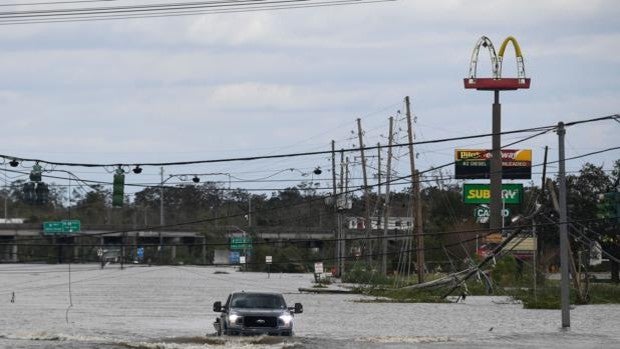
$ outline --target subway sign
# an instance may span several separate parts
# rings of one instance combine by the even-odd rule
[[[490,203],[490,184],[463,184],[463,199],[464,203],[473,204],[486,204]],[[502,184],[502,199],[505,204],[517,204],[521,203],[523,195],[523,184]]]
[[[490,179],[490,168],[491,150],[477,149],[455,149],[455,179]],[[531,149],[502,149],[502,179],[531,179],[531,173],[532,153]]]

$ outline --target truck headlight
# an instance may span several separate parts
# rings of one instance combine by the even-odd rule
[[[279,318],[285,326],[289,326],[292,322],[293,318],[294,317],[289,314],[282,314],[284,315],[280,315]]]
[[[229,322],[233,324],[237,322],[237,320],[241,319],[241,316],[240,316],[236,314],[230,314],[229,317]]]

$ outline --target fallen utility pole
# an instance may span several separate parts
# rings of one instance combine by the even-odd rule
[[[514,232],[503,240],[500,244],[496,246],[490,254],[478,264],[475,268],[471,268],[469,272],[460,280],[446,293],[441,298],[446,298],[466,281],[471,277],[480,271],[488,262],[496,257],[496,255],[500,253],[504,247],[518,235],[521,233],[522,228],[519,228]]]

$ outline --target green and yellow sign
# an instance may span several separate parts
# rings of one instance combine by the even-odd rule
[[[463,184],[463,199],[464,203],[473,204],[486,204],[490,203],[490,184]],[[517,204],[521,203],[523,192],[523,184],[502,184],[502,199],[505,204]]]

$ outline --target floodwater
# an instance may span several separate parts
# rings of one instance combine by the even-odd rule
[[[239,272],[232,268],[180,266],[154,266],[130,265],[121,271],[119,265],[109,265],[102,269],[97,265],[62,265],[0,264],[0,348],[139,348],[183,349],[190,348],[492,348],[620,348],[620,305],[597,305],[579,306],[571,311],[571,330],[560,330],[560,312],[556,310],[524,310],[522,306],[502,297],[468,297],[464,302],[447,304],[355,303],[363,297],[358,295],[331,295],[299,294],[298,287],[311,287],[312,274],[272,274]],[[270,337],[216,337],[212,324],[216,314],[211,311],[213,301],[224,301],[228,293],[235,290],[272,291],[282,292],[290,305],[300,301],[304,306],[304,313],[296,315],[296,335],[290,338]]]

